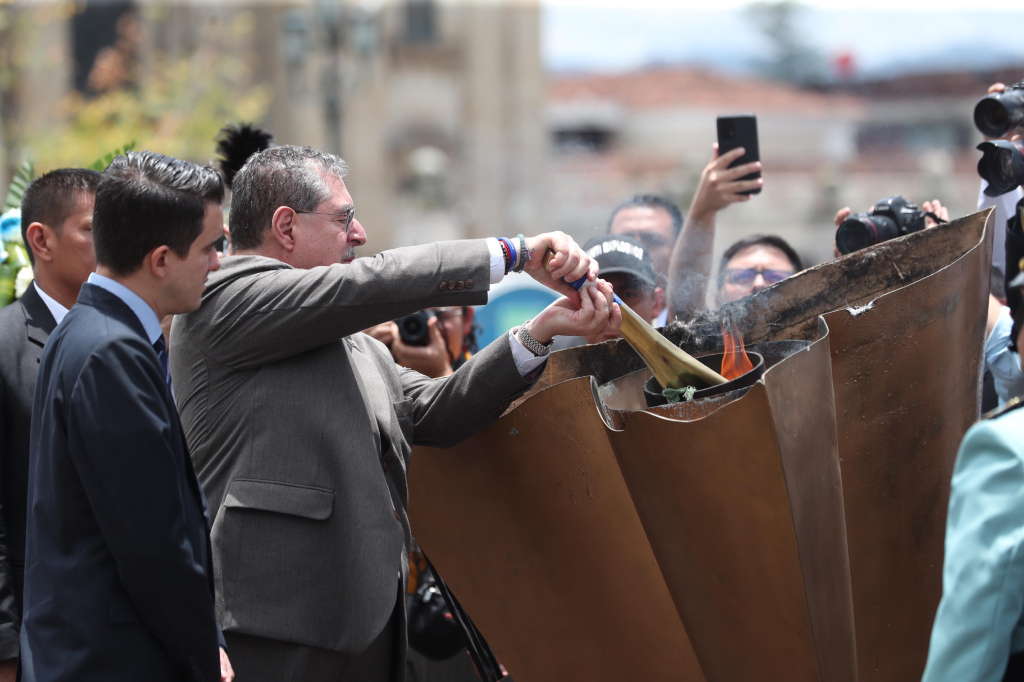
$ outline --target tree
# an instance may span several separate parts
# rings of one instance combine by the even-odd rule
[[[268,86],[252,84],[242,47],[252,30],[252,16],[241,11],[230,21],[206,27],[197,51],[181,58],[157,53],[143,64],[136,57],[143,33],[133,14],[125,14],[118,23],[118,41],[98,54],[88,77],[92,96],[72,91],[64,101],[65,125],[55,130],[26,126],[19,131],[22,148],[29,150],[41,172],[61,166],[83,166],[134,141],[135,149],[146,149],[199,162],[208,162],[213,154],[215,136],[226,121],[257,121],[265,114],[271,95]]]
[[[826,61],[821,53],[804,42],[798,26],[799,17],[804,8],[801,4],[792,0],[757,2],[749,6],[747,13],[752,22],[757,26],[770,42],[773,54],[771,59],[764,62],[761,66],[766,75],[798,85],[812,85],[821,83],[827,79]]]

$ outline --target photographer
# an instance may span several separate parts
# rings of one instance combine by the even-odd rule
[[[995,208],[995,223],[997,227],[1005,226],[1010,219],[1014,216],[1017,202],[1024,198],[1024,190],[1019,186],[1008,192],[994,197],[987,195],[985,191],[989,184],[985,179],[981,179],[981,185],[978,198],[978,211],[991,207]],[[1005,242],[1000,233],[997,232],[996,238],[993,243],[993,264],[1005,273],[1006,250]],[[988,94],[1001,93],[1005,92],[1007,88],[1005,84],[997,82],[988,87]],[[987,141],[1012,139],[1019,130],[1013,128],[1001,137],[983,137]]]
[[[426,343],[419,345],[409,343],[402,338],[399,325],[405,319],[383,323],[366,330],[367,334],[381,342],[389,348],[396,362],[401,366],[412,369],[432,378],[437,378],[450,375],[477,351],[476,330],[473,324],[475,311],[471,306],[434,308],[424,311],[430,314],[422,316],[426,321]]]

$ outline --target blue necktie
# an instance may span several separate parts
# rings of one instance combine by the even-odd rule
[[[173,399],[174,396],[173,387],[170,373],[169,372],[169,357],[166,349],[166,345],[162,334],[153,345],[153,346],[157,353],[165,373],[165,380]]]

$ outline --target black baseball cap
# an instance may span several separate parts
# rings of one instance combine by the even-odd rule
[[[646,247],[639,241],[631,237],[620,235],[607,235],[593,239],[586,243],[584,249],[590,257],[597,261],[601,275],[620,273],[628,275],[653,288],[656,284],[656,277],[652,259]]]

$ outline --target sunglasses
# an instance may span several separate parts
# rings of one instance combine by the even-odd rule
[[[785,279],[795,274],[791,271],[773,270],[749,269],[726,269],[723,274],[723,279],[726,283],[739,286],[749,286],[753,284],[759,274],[761,275],[767,284],[772,285]]]

